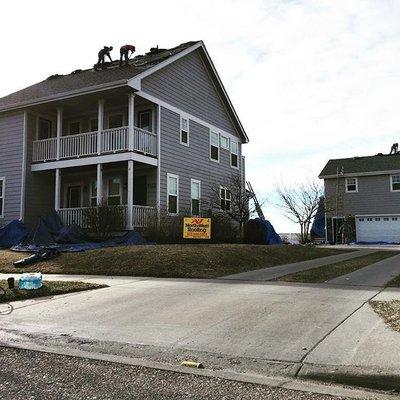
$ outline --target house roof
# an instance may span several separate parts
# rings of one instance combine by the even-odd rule
[[[400,155],[389,155],[377,154],[379,155],[348,158],[329,160],[319,175],[320,178],[337,176],[337,170],[341,175],[354,174],[367,174],[371,175],[377,173],[396,171],[400,170]]]
[[[74,92],[79,92],[85,89],[95,89],[101,87],[115,86],[111,84],[124,84],[133,77],[157,65],[171,57],[194,45],[199,42],[192,41],[180,45],[170,49],[153,53],[147,53],[144,55],[139,55],[130,60],[130,65],[125,68],[118,68],[119,61],[115,61],[109,65],[107,69],[96,71],[93,68],[85,70],[78,70],[66,75],[53,75],[46,79],[38,83],[8,95],[4,97],[0,98],[0,112],[21,107],[49,99],[56,98],[64,94]]]
[[[96,71],[92,68],[85,70],[78,70],[66,75],[52,75],[45,80],[4,97],[0,99],[0,113],[42,103],[73,96],[129,85],[133,87],[132,81],[143,77],[156,71],[168,63],[198,48],[202,49],[212,72],[215,80],[228,107],[242,139],[246,144],[249,139],[233,106],[211,59],[202,41],[190,41],[169,49],[157,49],[157,51],[139,55],[129,61],[129,67],[119,68],[119,61],[110,62],[107,69]]]

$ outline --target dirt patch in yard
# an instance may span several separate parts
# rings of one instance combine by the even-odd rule
[[[385,322],[388,325],[394,330],[400,333],[400,300],[392,300],[390,301],[371,301],[370,304],[374,310]]]
[[[187,278],[214,278],[242,272],[340,254],[347,251],[342,250],[297,246],[271,246],[238,244],[210,245],[174,245],[134,246],[102,249],[89,251],[81,253],[65,253],[55,259],[23,268],[15,268],[12,263],[26,255],[9,251],[0,251],[0,272],[14,272],[39,271],[43,273],[136,276]]]

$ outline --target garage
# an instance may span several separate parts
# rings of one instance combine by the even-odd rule
[[[400,243],[400,215],[367,215],[369,216],[360,215],[356,217],[356,236],[358,242],[377,242]]]

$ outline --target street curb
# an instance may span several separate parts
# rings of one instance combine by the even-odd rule
[[[325,382],[355,386],[370,389],[392,391],[400,393],[400,373],[393,371],[384,370],[377,368],[370,368],[360,367],[311,364],[305,363],[300,369],[297,375],[299,378]]]
[[[391,400],[398,399],[398,397],[385,393],[372,392],[361,388],[351,388],[313,381],[301,379],[297,373],[297,378],[289,376],[276,376],[272,377],[254,374],[243,373],[225,370],[194,369],[171,364],[143,359],[119,356],[73,349],[64,349],[42,346],[30,343],[28,346],[0,342],[0,347],[10,348],[61,355],[72,357],[76,357],[127,365],[143,367],[146,368],[200,376],[268,386],[272,387],[311,393],[310,392],[354,399],[371,400]]]

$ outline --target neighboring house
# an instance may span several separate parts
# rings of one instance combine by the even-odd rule
[[[338,231],[344,217],[353,217],[355,221],[356,240],[362,242],[400,242],[400,155],[383,155],[379,154],[374,156],[359,157],[330,160],[321,172],[319,178],[324,179],[326,206],[325,230],[327,240],[335,242],[341,237]]]
[[[210,208],[210,195],[215,185],[220,186],[221,202],[225,205],[230,202],[230,192],[222,189],[233,175],[239,174],[244,181],[244,160],[242,156],[242,146],[248,139],[203,43],[202,41],[185,43],[168,50],[155,49],[131,60],[129,67],[119,68],[116,61],[106,70],[78,70],[66,75],[54,75],[41,82],[0,99],[0,225],[19,218],[31,225],[55,208],[65,223],[83,223],[83,208],[106,202],[110,205],[126,207],[127,229],[145,226],[148,213],[155,209],[172,215],[180,213],[204,216]]]

